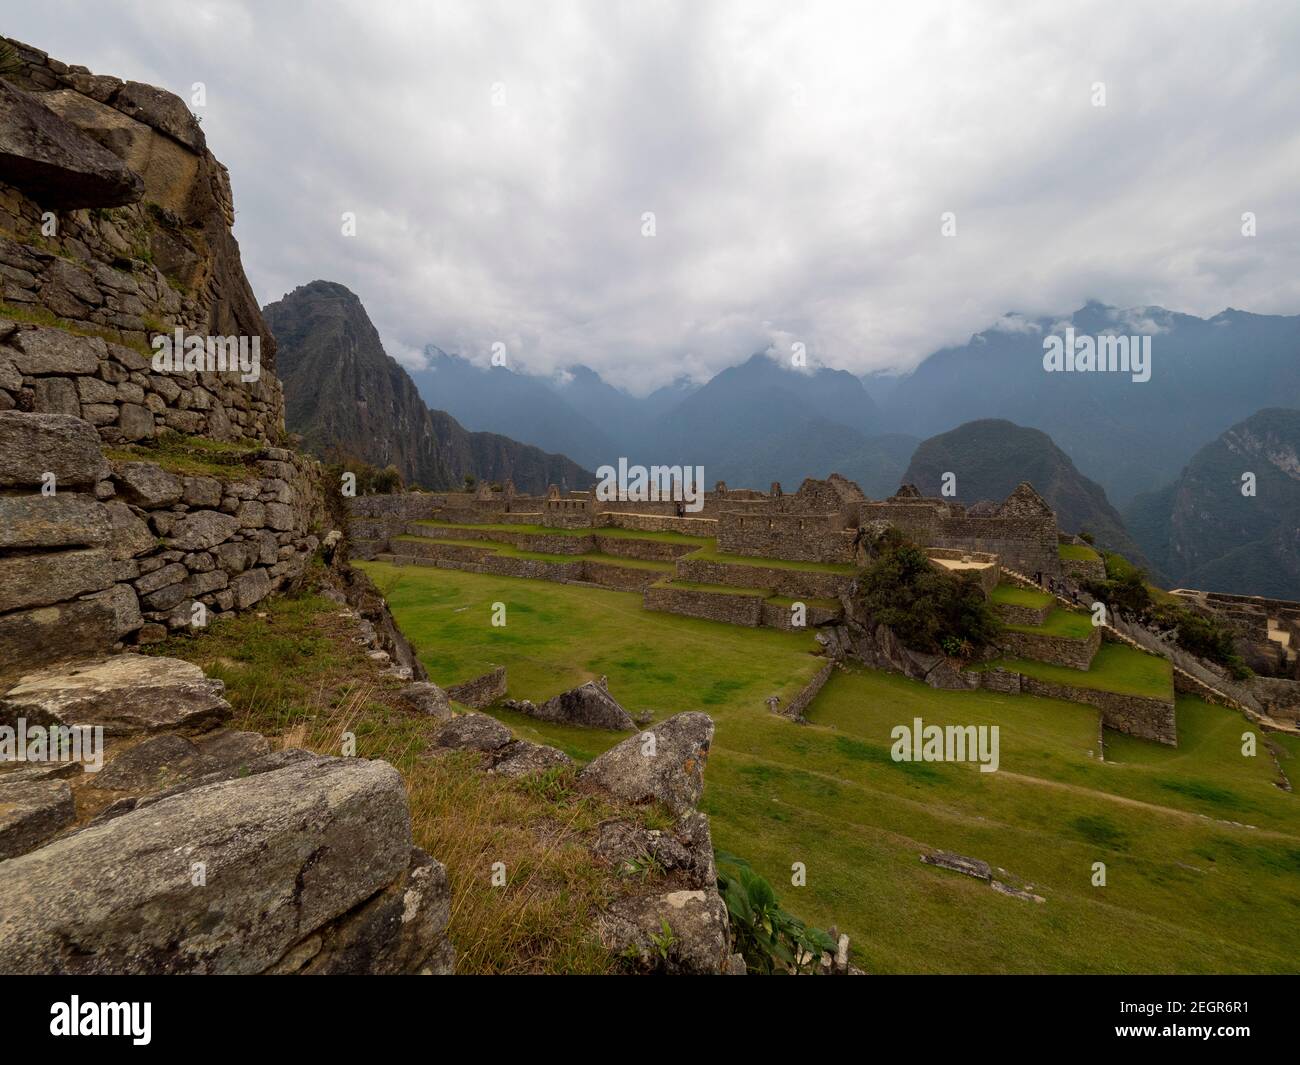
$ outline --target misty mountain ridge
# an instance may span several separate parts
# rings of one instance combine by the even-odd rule
[[[896,462],[898,436],[918,441],[972,421],[999,418],[1047,432],[1083,475],[1100,484],[1117,507],[1174,479],[1194,452],[1233,424],[1267,405],[1300,405],[1300,316],[1258,315],[1229,308],[1207,320],[1153,306],[1122,309],[1091,301],[1072,313],[1054,318],[1008,314],[963,344],[936,350],[908,374],[880,371],[859,375],[824,367],[795,371],[762,352],[720,372],[702,386],[681,380],[641,398],[609,384],[592,368],[577,365],[552,378],[498,368],[486,370],[432,347],[430,370],[412,373],[427,402],[440,404],[473,428],[503,432],[573,456],[592,469],[622,455],[647,462],[673,459],[661,451],[665,441],[734,487],[766,488],[773,479],[789,484],[835,471],[857,480],[870,496],[892,493],[910,455]],[[1070,328],[1079,336],[1151,335],[1151,380],[1135,383],[1129,373],[1043,371],[1043,338]]]

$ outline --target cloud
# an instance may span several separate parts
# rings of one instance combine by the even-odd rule
[[[985,3],[884,5],[697,0],[648,4],[494,2],[278,4],[215,0],[195,4],[47,1],[10,12],[5,30],[67,62],[188,93],[195,80],[207,85],[204,127],[215,154],[230,167],[245,267],[263,303],[315,277],[338,281],[358,292],[393,356],[414,366],[425,343],[485,361],[494,343],[506,344],[512,366],[546,374],[579,362],[640,392],[686,374],[698,380],[791,336],[806,344],[811,361],[858,371],[912,366],[934,348],[964,340],[1015,307],[1028,319],[1066,314],[1091,296],[1121,306],[1159,306],[1209,316],[1229,305],[1269,314],[1300,310],[1300,227],[1293,188],[1300,152],[1293,102],[1300,97],[1300,11],[1276,4]],[[357,236],[340,234],[343,211],[356,212]],[[1240,234],[1245,210],[1257,214],[1258,236]],[[1106,107],[1092,107],[1095,82],[1106,83]],[[945,211],[956,215],[956,236],[940,234]],[[654,236],[642,236],[645,212],[654,212]]]

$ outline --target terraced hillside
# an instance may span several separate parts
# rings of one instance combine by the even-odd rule
[[[706,710],[718,724],[703,797],[718,847],[747,856],[803,918],[849,932],[860,965],[872,972],[1296,972],[1300,964],[1300,815],[1296,796],[1277,787],[1279,770],[1300,778],[1300,751],[1290,738],[1259,738],[1258,756],[1242,756],[1242,734],[1251,730],[1239,713],[1183,696],[1177,699],[1177,748],[1127,737],[1102,727],[1098,709],[1079,702],[991,690],[937,691],[901,677],[867,670],[836,670],[809,707],[804,728],[767,710],[770,694],[790,702],[823,667],[811,632],[736,625],[644,609],[644,592],[527,579],[478,569],[365,563],[436,682],[450,686],[504,664],[511,698],[540,701],[600,674],[626,709],[660,719],[684,710]],[[996,725],[1000,731],[1000,767],[988,774],[967,763],[895,762],[890,730],[918,718],[937,725]],[[586,761],[622,738],[621,734],[556,726],[496,706],[488,709],[521,736],[556,745]],[[1043,899],[1040,903],[999,893],[988,883],[920,862],[939,849],[987,861],[999,881]],[[1102,684],[1142,686],[1129,655],[1101,646],[1086,671],[1057,666]],[[998,589],[995,597],[1043,614],[1038,626],[1068,640],[1077,626],[1023,589]],[[790,887],[793,863],[806,865],[807,886]],[[506,605],[506,625],[490,624],[494,603]],[[1105,863],[1106,886],[1094,886],[1097,862]],[[1002,667],[1050,668],[1012,661]]]

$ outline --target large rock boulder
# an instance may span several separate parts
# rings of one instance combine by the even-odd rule
[[[716,867],[708,819],[704,814],[693,811],[683,815],[670,830],[651,829],[639,822],[617,820],[604,822],[598,829],[592,852],[624,875],[629,875],[652,863],[664,872],[683,876],[690,887],[716,892],[717,884]]]
[[[38,98],[0,80],[0,177],[25,191],[42,206],[68,208],[113,207],[137,202],[143,194],[143,182],[119,158],[41,104]]]
[[[689,975],[716,975],[722,972],[729,955],[729,920],[725,904],[715,890],[681,890],[658,895],[625,898],[616,901],[598,918],[598,933],[603,945],[614,954],[624,957],[634,953],[640,970]]]
[[[437,747],[493,751],[505,747],[512,739],[511,730],[489,715],[475,712],[454,717],[439,730],[434,741]]]
[[[0,616],[0,676],[11,676],[35,661],[55,662],[102,652],[122,636],[141,627],[143,623],[136,594],[130,587],[119,584],[88,597],[63,604],[16,611]]]
[[[703,787],[703,774],[715,728],[710,717],[702,712],[686,712],[670,717],[652,729],[623,741],[591,762],[581,773],[581,779],[598,785],[617,797],[636,803],[657,801],[678,813],[691,809],[698,803]]]
[[[553,697],[542,704],[522,703],[517,705],[522,711],[542,720],[575,726],[623,731],[635,728],[634,720],[623,707],[610,696],[601,677],[601,682],[588,682]]]
[[[261,973],[275,966],[311,935],[374,899],[408,872],[412,859],[409,811],[401,775],[389,764],[356,759],[310,758],[276,771],[192,789],[54,841],[42,848],[0,864],[0,971],[11,973]]]
[[[163,733],[150,736],[126,750],[116,754],[103,769],[94,774],[90,786],[98,790],[149,793],[197,776],[244,768],[270,752],[269,739],[255,732],[220,730],[194,739],[174,733]]]
[[[223,696],[224,683],[206,676],[198,666],[181,660],[132,654],[126,654],[79,662],[27,674],[0,696],[0,724],[13,725],[18,718],[25,718],[29,725],[102,726],[108,735],[176,729],[204,730],[227,719],[232,710]]]
[[[454,968],[454,950],[443,933],[450,917],[450,888],[445,867],[418,848],[412,848],[408,871],[355,912],[303,940],[272,969],[272,973],[312,975],[352,974],[383,975],[403,974],[450,975]]]
[[[409,684],[397,693],[396,699],[401,706],[415,713],[431,716],[436,720],[449,720],[452,714],[447,693],[433,682],[422,681]]]
[[[541,745],[524,740],[516,740],[499,749],[496,760],[489,772],[496,775],[508,777],[522,777],[573,765],[572,759],[557,748]]]

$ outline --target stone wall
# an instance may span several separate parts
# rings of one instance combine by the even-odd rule
[[[1079,670],[1087,670],[1096,654],[1101,642],[1101,629],[1095,626],[1086,639],[1079,639],[1040,633],[1021,632],[1011,629],[1004,629],[997,641],[1002,650],[1011,656],[1060,665]]]
[[[1104,563],[1100,557],[1091,559],[1060,559],[1060,567],[1062,575],[1078,581],[1099,582],[1106,580],[1106,572]]]
[[[841,620],[842,612],[841,608],[809,602],[804,604],[805,608],[804,625],[799,627],[794,626],[790,603],[765,600],[762,609],[762,624],[767,627],[790,631],[804,631]]]
[[[1116,693],[1046,681],[996,668],[992,668],[973,674],[979,678],[982,687],[995,691],[1035,695],[1082,703],[1099,708],[1105,726],[1120,732],[1172,746],[1178,746],[1174,700],[1164,700]]]
[[[646,609],[758,628],[763,622],[763,598],[757,595],[747,596],[693,589],[665,583],[653,583],[644,593],[643,605]]]
[[[1009,603],[996,603],[996,611],[1001,620],[1009,625],[1018,625],[1036,627],[1044,624],[1047,617],[1054,608],[1054,604],[1050,602],[1048,604],[1038,608]]]
[[[0,669],[115,648],[250,606],[298,577],[317,546],[325,515],[317,465],[283,449],[283,400],[274,369],[275,344],[245,277],[231,230],[233,207],[227,173],[207,149],[200,127],[179,97],[63,64],[13,41],[19,65],[0,86],[0,523]],[[156,365],[151,339],[178,329],[201,338],[230,338],[259,359],[247,374]]]
[[[146,439],[168,428],[218,439],[250,438],[278,444],[283,426],[283,396],[273,371],[275,344],[244,275],[232,229],[234,209],[227,172],[208,150],[200,126],[179,98],[153,88],[68,67],[19,42],[12,42],[23,65],[0,90],[7,116],[9,155],[0,172],[0,288],[11,319],[20,314],[64,325],[64,339],[0,323],[8,337],[0,357],[0,408],[79,415],[94,424],[106,442]],[[262,372],[256,381],[241,381],[239,373],[159,373],[150,367],[152,337],[178,329],[204,336],[257,338]]]
[[[853,575],[762,566],[724,563],[682,557],[676,561],[676,573],[679,578],[696,583],[767,589],[771,594],[796,598],[800,597],[834,599],[847,590],[853,581]]]
[[[767,557],[793,561],[806,561],[849,564],[854,560],[854,531],[845,529],[840,514],[807,515],[780,513],[757,515],[735,511],[725,511],[718,517],[717,546],[719,551],[730,554]]]
[[[603,512],[595,515],[594,527],[609,527],[648,532],[676,532],[691,536],[712,537],[717,536],[718,522],[714,519],[695,516],[681,517],[661,515]]]
[[[909,485],[889,500],[858,504],[858,522],[865,525],[873,521],[887,521],[920,546],[993,554],[1010,567],[1029,574],[1037,572],[1055,576],[1060,574],[1059,536],[1055,514],[1027,483],[1023,483],[991,514],[971,514],[963,505],[947,499],[922,497]]]
[[[779,713],[798,721],[805,721],[805,712],[815,698],[820,692],[832,674],[835,665],[834,661],[827,661],[787,706],[778,709]]]
[[[223,613],[245,609],[298,578],[317,547],[324,510],[315,462],[276,448],[259,448],[222,478],[173,474],[154,463],[106,460],[93,427],[73,416],[5,411],[0,416],[0,669],[16,670],[38,655],[43,662],[108,649],[125,641],[149,641],[196,622],[195,602],[203,604],[206,624]],[[57,487],[51,495],[42,492],[43,483]]]
[[[1284,678],[1255,677],[1250,682],[1251,689],[1264,713],[1276,720],[1300,725],[1300,682]]]
[[[507,667],[499,666],[480,676],[464,683],[447,688],[446,693],[451,700],[476,709],[490,705],[507,694]]]

